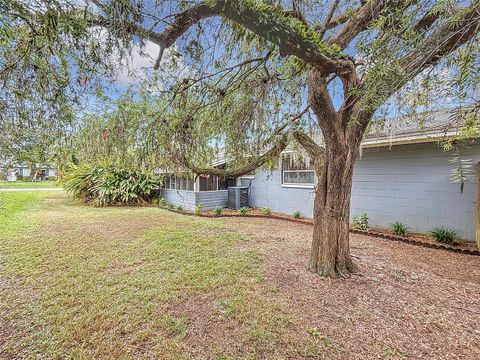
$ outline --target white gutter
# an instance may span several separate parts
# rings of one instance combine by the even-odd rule
[[[362,148],[384,147],[396,145],[414,144],[435,142],[445,140],[458,135],[458,130],[453,130],[445,132],[435,131],[417,133],[413,133],[410,135],[401,134],[399,135],[393,135],[389,137],[374,138],[364,139],[362,142]]]

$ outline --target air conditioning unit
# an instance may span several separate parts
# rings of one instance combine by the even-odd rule
[[[242,207],[248,207],[249,205],[249,191],[248,187],[229,187],[228,190],[228,208],[237,210],[238,209]]]

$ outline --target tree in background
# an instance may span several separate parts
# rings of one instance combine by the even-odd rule
[[[349,216],[353,166],[358,155],[362,139],[374,117],[389,103],[410,101],[415,109],[427,105],[436,85],[443,84],[447,95],[455,98],[455,104],[478,101],[478,60],[480,1],[428,0],[370,0],[364,1],[250,0],[167,1],[159,2],[91,0],[82,9],[74,2],[62,1],[54,2],[38,1],[42,6],[29,6],[22,2],[2,1],[5,50],[18,46],[23,51],[12,54],[2,51],[4,83],[16,84],[24,78],[17,73],[23,69],[42,85],[42,76],[51,80],[47,89],[33,89],[42,94],[49,94],[44,101],[49,102],[60,84],[72,93],[64,92],[66,98],[78,93],[71,75],[86,74],[87,85],[102,68],[108,76],[112,70],[112,54],[120,58],[133,47],[147,41],[157,44],[160,49],[154,66],[162,75],[162,60],[168,51],[187,65],[187,71],[175,73],[177,81],[167,86],[153,77],[150,87],[166,96],[170,105],[157,118],[159,127],[165,129],[155,137],[176,163],[199,174],[208,173],[224,176],[233,176],[249,172],[278,155],[293,136],[314,162],[318,178],[314,208],[314,229],[309,269],[325,277],[347,276],[354,268],[349,249]],[[226,156],[232,160],[228,168],[221,170],[207,167],[209,155],[218,147],[224,148]],[[321,131],[324,146],[320,147],[311,135]],[[8,31],[20,28],[19,35]],[[54,71],[50,74],[48,64],[53,64]],[[13,91],[12,95],[17,101],[20,97]],[[102,34],[98,41],[93,34]]]

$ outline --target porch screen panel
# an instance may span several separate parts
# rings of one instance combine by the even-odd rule
[[[209,176],[207,177],[200,177],[199,181],[200,183],[200,191],[211,191],[218,190],[218,177],[216,176]]]

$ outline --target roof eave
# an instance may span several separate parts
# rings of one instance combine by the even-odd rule
[[[397,145],[415,144],[424,143],[443,141],[458,135],[458,130],[453,130],[447,132],[429,131],[431,132],[414,133],[407,135],[404,134],[400,135],[394,135],[390,137],[375,138],[365,139],[362,143],[362,148],[383,147],[387,147]]]

